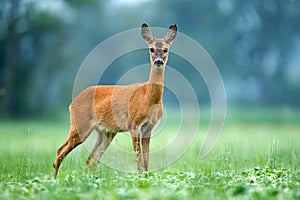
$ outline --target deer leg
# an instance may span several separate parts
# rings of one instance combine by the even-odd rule
[[[141,172],[143,171],[142,167],[143,163],[142,161],[141,146],[140,135],[137,129],[133,129],[130,131],[131,133],[133,146],[134,152],[136,155],[136,160],[138,171]]]
[[[142,160],[142,170],[145,172],[149,171],[148,170],[149,161],[149,157],[150,137],[146,138],[141,138]]]
[[[94,171],[96,167],[95,165],[96,157],[95,159],[95,154],[98,150],[103,140],[103,133],[99,131],[97,131],[98,133],[98,137],[96,142],[89,156],[86,161],[87,166],[88,166],[91,171]]]
[[[141,149],[142,157],[142,170],[144,171],[148,171],[149,159],[150,145],[150,141],[151,133],[153,126],[149,121],[146,121],[140,128],[140,133],[141,131],[140,138]]]
[[[112,133],[104,134],[102,132],[98,131],[98,138],[92,151],[86,161],[86,163],[89,169],[93,172],[97,169],[98,165],[98,163],[100,159],[110,144],[114,137],[115,137],[116,133]]]
[[[90,134],[93,129],[93,127],[89,128],[85,133],[80,135],[75,127],[71,127],[69,134],[64,144],[59,148],[57,152],[56,159],[53,164],[54,170],[53,175],[52,175],[54,179],[56,178],[59,168],[63,160],[72,150],[83,142],[85,141],[85,140]]]

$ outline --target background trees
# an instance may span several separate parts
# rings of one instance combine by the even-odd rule
[[[298,58],[300,53],[299,21],[300,17],[300,2],[295,0],[261,0],[248,2],[233,0],[204,1],[188,0],[160,1],[156,0],[126,1],[117,0],[106,2],[93,0],[75,1],[68,0],[62,1],[1,0],[0,5],[0,21],[2,25],[0,31],[0,116],[20,117],[35,116],[51,111],[57,111],[66,107],[71,100],[73,82],[77,71],[85,56],[99,43],[113,34],[133,28],[139,27],[142,22],[148,22],[150,26],[165,27],[172,23],[177,23],[180,31],[195,39],[205,48],[215,61],[224,79],[229,104],[247,106],[251,105],[300,107],[300,62]],[[209,98],[202,94],[204,86],[199,91],[199,102],[208,104]],[[186,69],[184,74],[192,79],[194,74],[192,70]],[[107,75],[114,76],[119,71],[109,70]]]

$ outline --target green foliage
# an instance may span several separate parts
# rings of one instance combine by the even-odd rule
[[[282,123],[264,123],[258,119],[257,123],[252,122],[248,124],[238,120],[231,120],[225,127],[215,149],[204,159],[199,159],[199,149],[202,143],[204,131],[199,136],[183,157],[170,166],[158,171],[138,174],[116,171],[100,164],[99,171],[100,177],[90,173],[85,165],[85,160],[88,154],[84,146],[80,146],[67,156],[61,167],[57,180],[51,179],[52,163],[55,157],[56,150],[64,140],[67,134],[69,126],[66,121],[5,121],[0,122],[0,140],[2,144],[0,148],[0,199],[119,199],[252,199],[300,199],[300,161],[299,157],[300,147],[299,123],[294,123],[295,119],[287,120]],[[116,145],[132,147],[130,138],[119,135],[115,139]],[[173,137],[173,129],[168,127],[164,133],[164,139]],[[157,144],[155,136],[152,141],[152,150]],[[175,126],[176,118],[172,123],[169,127]],[[202,129],[208,124],[202,124]]]
[[[2,192],[0,198],[13,199],[13,198],[22,199],[47,199],[51,198],[58,199],[80,199],[84,198],[111,199],[140,199],[146,197],[149,199],[179,199],[206,198],[210,195],[217,199],[221,199],[225,197],[230,199],[238,196],[245,198],[258,199],[262,198],[267,199],[291,199],[299,197],[299,175],[296,171],[284,169],[269,169],[267,166],[261,169],[257,167],[245,170],[235,175],[223,172],[218,172],[211,174],[188,172],[171,171],[167,170],[159,172],[143,174],[129,174],[117,172],[104,175],[100,178],[90,174],[85,174],[78,172],[69,172],[57,180],[53,180],[48,176],[36,177],[29,179],[25,179],[21,182],[16,182],[8,181],[0,184]]]
[[[2,192],[0,198],[17,199],[78,199],[86,198],[109,199],[139,199],[143,198],[150,199],[189,199],[206,198],[211,195],[216,199],[240,197],[255,199],[291,199],[299,197],[299,181],[296,177],[299,179],[299,173],[292,170],[282,169],[270,169],[266,167],[261,169],[257,167],[251,169],[245,170],[235,175],[228,173],[219,172],[212,174],[189,172],[182,172],[165,170],[160,172],[141,174],[129,174],[117,172],[99,178],[93,175],[76,172],[70,172],[57,180],[53,180],[48,176],[40,177],[36,177],[19,182],[8,181],[0,184]],[[210,177],[210,182],[207,182],[207,177]]]

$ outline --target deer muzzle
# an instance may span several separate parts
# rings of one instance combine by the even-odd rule
[[[159,59],[156,59],[154,62],[154,63],[156,67],[160,67],[164,64],[163,60]]]

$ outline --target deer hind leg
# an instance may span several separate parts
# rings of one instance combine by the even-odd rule
[[[90,134],[93,129],[93,127],[91,127],[83,133],[82,132],[78,132],[76,128],[73,126],[71,126],[69,134],[64,144],[58,149],[57,153],[56,158],[53,164],[54,170],[53,174],[53,178],[56,178],[59,168],[64,158],[76,147],[86,140],[86,139]]]
[[[98,150],[100,146],[103,141],[103,133],[99,131],[97,131],[98,133],[98,137],[96,143],[95,143],[93,148],[89,156],[86,161],[87,166],[89,167],[90,171],[95,171],[96,167],[97,167],[95,162],[97,161],[95,157],[95,155]]]
[[[115,137],[116,133],[108,133],[104,134],[104,133],[98,130],[97,129],[98,135],[98,137],[93,149],[86,161],[86,163],[91,172],[95,172],[96,171],[98,167],[98,163],[104,153],[110,144],[114,137]]]

